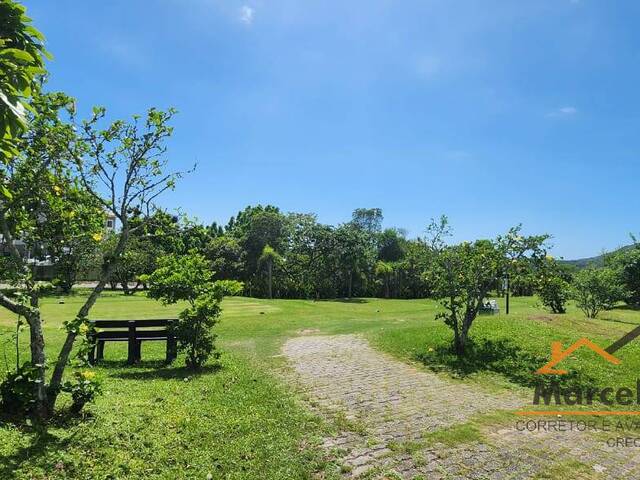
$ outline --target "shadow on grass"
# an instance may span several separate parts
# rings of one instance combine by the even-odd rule
[[[319,299],[315,301],[322,302],[335,302],[342,303],[357,304],[361,304],[370,303],[370,300],[361,298],[336,298],[332,299]]]
[[[27,462],[31,464],[38,464],[45,458],[50,455],[52,451],[57,452],[63,452],[69,445],[76,434],[73,434],[68,437],[61,439],[43,429],[42,430],[30,432],[32,436],[28,445],[22,446],[15,451],[12,455],[0,456],[0,478],[6,479],[15,478],[15,473],[21,465]]]
[[[13,454],[7,455],[0,455],[0,478],[5,479],[14,478],[16,472],[23,463],[37,464],[54,452],[60,452],[73,443],[76,431],[62,440],[48,430],[54,428],[69,430],[78,425],[93,420],[93,415],[88,412],[84,412],[80,415],[72,413],[66,409],[61,409],[45,424],[39,424],[28,417],[17,415],[12,415],[4,413],[0,414],[0,427],[8,427],[18,429],[22,434],[30,437],[29,444],[17,448]]]
[[[634,311],[640,311],[640,305],[630,305],[624,304],[626,305],[619,305],[612,308],[612,310]]]
[[[84,411],[80,414],[74,413],[67,409],[58,409],[55,413],[45,424],[39,424],[31,419],[33,417],[17,414],[12,414],[4,412],[0,413],[0,426],[12,426],[18,428],[23,431],[28,433],[41,434],[45,433],[49,427],[58,428],[69,428],[93,419],[93,415],[89,411]]]
[[[463,377],[480,372],[494,372],[502,375],[514,383],[528,387],[532,387],[541,383],[548,384],[557,384],[564,388],[584,387],[593,385],[593,379],[584,373],[572,372],[565,375],[549,375],[541,376],[533,373],[539,368],[548,362],[548,358],[530,353],[522,349],[508,339],[485,340],[468,343],[464,356],[458,356],[450,345],[442,345],[428,351],[416,353],[415,358],[433,371],[448,371],[459,377]]]
[[[162,367],[154,368],[148,364],[155,362],[146,362],[132,366],[130,369],[114,373],[111,377],[129,380],[173,380],[177,379],[182,380],[186,378],[191,378],[220,371],[223,367],[217,364],[207,365],[196,371],[188,369],[183,366],[179,367],[175,366],[171,366],[161,363]]]

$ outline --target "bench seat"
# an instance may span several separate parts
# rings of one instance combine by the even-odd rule
[[[92,328],[88,336],[93,346],[89,354],[89,363],[93,364],[97,360],[104,359],[104,346],[106,342],[128,342],[128,363],[133,364],[141,360],[141,347],[143,341],[166,341],[167,347],[166,359],[167,363],[171,363],[177,355],[177,344],[175,336],[171,332],[171,326],[175,319],[146,319],[142,320],[96,320],[90,321]]]

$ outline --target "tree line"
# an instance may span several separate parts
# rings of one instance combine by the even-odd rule
[[[147,287],[140,279],[156,270],[158,258],[168,254],[184,255],[194,250],[208,259],[215,279],[241,281],[244,286],[242,294],[255,297],[317,299],[363,297],[396,298],[435,298],[439,292],[432,273],[438,251],[433,244],[433,225],[420,237],[410,239],[402,228],[383,228],[384,213],[378,208],[360,208],[353,210],[351,221],[335,226],[320,223],[313,213],[285,213],[273,205],[247,206],[223,224],[204,225],[186,216],[176,216],[160,210],[144,220],[144,227],[134,231],[119,263],[109,278],[110,287],[121,288],[126,296]],[[583,270],[547,255],[549,235],[532,237],[542,249],[536,263],[527,258],[512,258],[508,267],[497,273],[491,284],[491,293],[503,295],[504,279],[508,273],[510,294],[517,296],[540,295],[543,304],[555,313],[564,313],[567,300],[579,297],[574,288],[586,284],[606,291],[607,299],[602,298],[601,304],[610,305],[623,301],[631,305],[640,305],[640,245],[635,239],[632,246],[607,255],[603,266],[591,265]],[[119,236],[114,232],[98,244],[87,239],[56,257],[57,276],[54,282],[66,291],[80,278],[85,277],[113,247]],[[129,221],[134,226],[142,220],[133,215]]]

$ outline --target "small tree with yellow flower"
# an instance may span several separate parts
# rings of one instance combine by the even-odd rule
[[[522,261],[537,262],[546,255],[545,246],[548,235],[523,237],[520,233],[520,227],[514,227],[504,236],[499,236],[494,240],[479,240],[452,245],[446,245],[445,238],[451,234],[447,218],[443,216],[439,222],[433,221],[428,228],[428,233],[431,240],[430,247],[433,253],[431,265],[426,275],[435,295],[439,298],[444,310],[436,315],[454,331],[453,347],[457,356],[463,356],[468,344],[470,330],[490,292],[495,288],[502,277],[509,272],[513,265]]]
[[[168,123],[175,112],[150,109],[144,117],[134,116],[132,120],[104,123],[105,108],[94,108],[91,119],[81,122],[75,121],[75,101],[64,94],[55,93],[35,96],[28,131],[19,141],[19,154],[12,158],[3,178],[10,194],[0,201],[0,230],[3,244],[10,255],[1,259],[5,279],[12,282],[20,291],[20,297],[0,293],[0,305],[25,319],[29,327],[31,358],[28,369],[35,394],[35,404],[31,411],[43,421],[53,413],[59,393],[65,391],[64,374],[77,338],[87,326],[89,314],[122,256],[135,228],[144,228],[145,222],[155,210],[154,202],[158,195],[173,187],[180,173],[166,173],[165,140],[173,133]],[[66,338],[55,362],[51,377],[46,376],[47,362],[39,299],[39,285],[35,282],[29,259],[32,253],[53,255],[56,259],[78,239],[99,242],[103,239],[105,212],[115,216],[120,226],[114,248],[100,260],[100,271],[97,284],[73,318],[65,322]],[[134,226],[129,221],[133,215],[143,219]],[[19,239],[28,247],[22,250],[14,242]]]

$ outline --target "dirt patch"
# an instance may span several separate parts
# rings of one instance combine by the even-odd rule
[[[302,329],[304,330],[299,330],[297,333],[300,335],[311,335],[315,334],[320,333],[320,330],[318,329]]]

